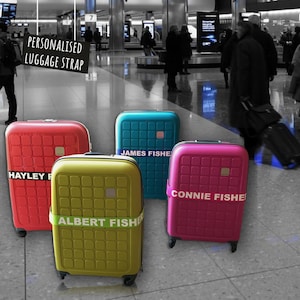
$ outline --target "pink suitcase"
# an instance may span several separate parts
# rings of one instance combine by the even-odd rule
[[[193,142],[187,141],[176,144],[171,154],[167,187],[168,202],[167,223],[167,230],[169,237],[169,248],[174,247],[177,239],[188,240],[196,240],[222,242],[230,242],[232,252],[236,251],[238,242],[240,235],[243,213],[246,196],[248,172],[248,155],[245,149],[241,146],[234,144],[218,142]]]
[[[26,236],[26,231],[41,230],[51,230],[52,227],[49,221],[49,210],[51,199],[51,171],[53,163],[61,156],[84,153],[90,151],[90,138],[87,128],[81,123],[76,121],[52,120],[34,120],[32,121],[18,121],[13,123],[8,126],[5,133],[6,139],[6,149],[8,178],[13,220],[14,227],[19,236]]]

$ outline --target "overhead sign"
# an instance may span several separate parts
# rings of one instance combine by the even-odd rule
[[[95,14],[91,14],[87,13],[89,14],[85,14],[85,22],[96,22],[97,20],[97,15]]]
[[[28,35],[24,37],[23,50],[23,63],[27,65],[35,66],[75,72],[88,73],[90,44],[89,43],[48,37],[44,36]]]

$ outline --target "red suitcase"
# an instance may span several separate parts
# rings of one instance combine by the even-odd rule
[[[84,153],[90,151],[90,140],[88,131],[84,125],[77,121],[35,120],[33,121],[18,121],[13,123],[8,126],[5,132],[8,178],[13,220],[14,227],[19,236],[26,236],[26,231],[41,230],[51,230],[51,225],[49,221],[49,209],[51,201],[51,172],[52,166],[58,157],[66,155]]]
[[[170,160],[169,173],[167,188],[168,201],[167,230],[169,237],[169,248],[175,247],[176,239],[191,240],[213,241],[218,242],[230,242],[232,252],[236,251],[242,222],[243,212],[246,196],[248,168],[248,156],[246,150],[241,146],[233,144],[217,142],[186,142],[179,143],[173,148]]]

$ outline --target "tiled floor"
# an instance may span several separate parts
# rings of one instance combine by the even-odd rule
[[[7,100],[2,90],[0,96],[1,163],[0,174],[0,189],[1,193],[0,210],[0,300],[37,299],[181,299],[232,299],[279,300],[300,298],[300,232],[299,169],[284,170],[276,162],[270,163],[270,155],[263,163],[250,161],[248,192],[241,235],[237,252],[231,253],[229,244],[188,241],[178,241],[173,249],[169,249],[165,225],[166,201],[153,199],[145,200],[143,271],[139,273],[134,286],[124,287],[120,278],[77,276],[68,276],[62,281],[57,275],[55,270],[51,232],[29,231],[24,239],[16,235],[11,219],[11,211],[6,172],[4,121],[7,117]],[[90,75],[20,66],[16,80],[16,91],[19,107],[18,118],[22,120],[39,119],[73,119],[83,122],[89,130],[94,151],[110,154],[114,152],[114,122],[117,115],[124,110],[139,109],[171,110],[178,113],[181,121],[180,140],[208,139],[242,143],[240,138],[227,124],[227,102],[229,91],[225,89],[222,75],[217,68],[200,68],[190,69],[191,75],[177,76],[178,84],[184,93],[172,95],[167,93],[166,76],[162,70],[137,69],[133,59],[141,52],[128,51],[118,55],[106,52],[99,56],[92,52]],[[280,68],[279,74],[271,84],[273,105],[283,114],[285,122],[298,133],[299,128],[298,105],[286,94],[290,77]]]

